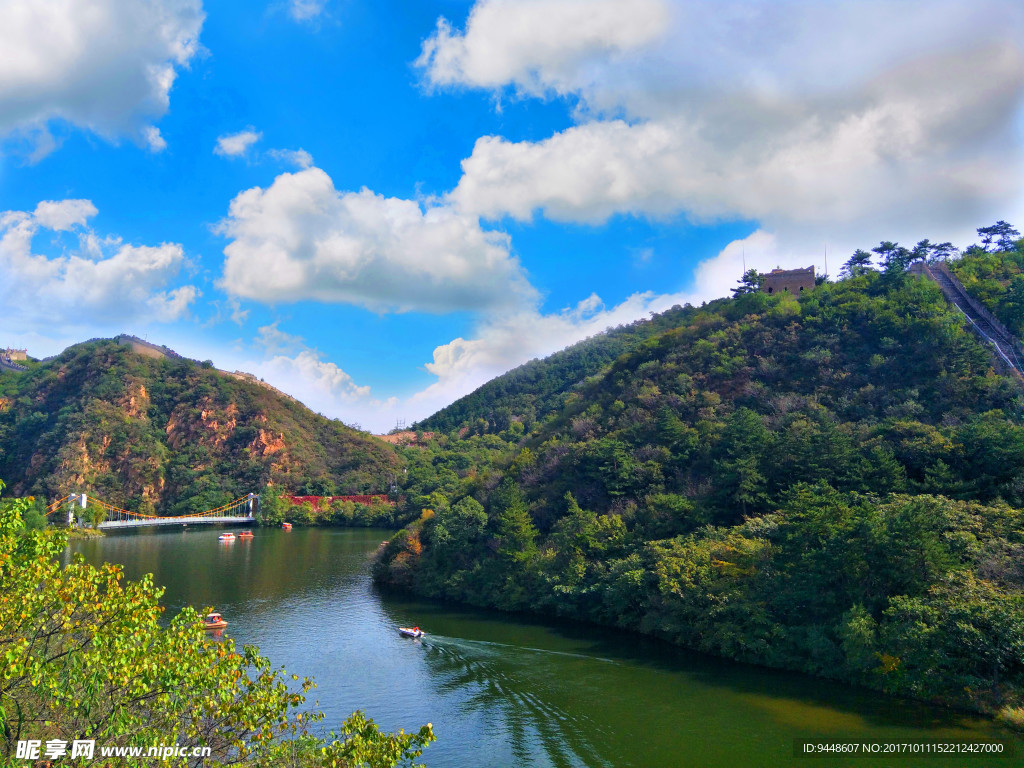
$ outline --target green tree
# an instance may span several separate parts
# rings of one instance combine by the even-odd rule
[[[94,739],[105,746],[146,747],[159,742],[211,748],[204,765],[293,766],[389,766],[413,760],[434,737],[429,724],[413,734],[383,734],[358,712],[344,724],[340,737],[322,741],[308,733],[307,725],[322,719],[321,713],[300,711],[305,697],[290,688],[283,670],[275,671],[252,645],[237,651],[232,641],[216,642],[205,639],[196,610],[188,608],[161,627],[159,594],[148,576],[137,582],[125,581],[120,567],[108,563],[96,569],[78,558],[64,568],[59,563],[67,538],[60,530],[26,531],[22,518],[28,502],[16,502],[0,510],[0,753],[9,762],[20,738]],[[306,679],[301,686],[306,692],[313,683]]]
[[[750,408],[739,408],[728,420],[722,433],[722,439],[718,452],[720,456],[714,465],[718,480],[717,499],[722,512],[721,519],[734,522],[751,514],[756,514],[767,499],[767,480],[762,469],[762,457],[769,449],[771,437],[761,417]]]
[[[871,253],[861,249],[857,249],[848,261],[844,264],[841,274],[845,276],[851,276],[855,277],[872,270],[873,257]]]
[[[738,296],[758,292],[760,285],[760,275],[757,270],[752,268],[746,271],[738,282],[738,286],[733,288],[732,292],[734,296]]]
[[[881,258],[886,274],[902,274],[910,264],[914,257],[911,251],[895,242],[887,241],[882,241],[879,245],[871,250]]]
[[[98,528],[100,524],[106,520],[107,516],[107,511],[102,507],[94,503],[87,511],[89,521],[91,522],[94,528]]]
[[[1000,220],[993,225],[986,227],[978,228],[977,233],[982,238],[982,242],[985,250],[990,250],[994,242],[996,251],[1006,251],[1011,250],[1014,246],[1014,239],[1020,237],[1020,232],[1007,222]]]
[[[998,314],[1012,332],[1019,336],[1024,335],[1024,275],[1019,274],[1012,277],[1005,293],[999,301]]]

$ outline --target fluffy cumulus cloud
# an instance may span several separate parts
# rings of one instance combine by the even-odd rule
[[[201,0],[98,0],[88,3],[77,0],[2,0],[0,10],[0,135],[19,132],[34,138],[43,153],[54,146],[46,127],[50,120],[65,121],[109,138],[130,135],[156,152],[163,148],[164,140],[151,124],[168,110],[170,92],[177,74],[200,50],[198,39],[204,18]]]
[[[550,89],[561,91],[573,89],[581,72],[595,68],[605,59],[652,43],[663,35],[670,18],[665,0],[491,0],[480,0],[472,10],[464,33],[455,33],[446,18],[439,19],[435,33],[427,39],[416,63],[425,70],[428,82],[434,85],[465,85],[488,88],[499,88],[511,83],[527,93],[541,94]]]
[[[493,310],[534,300],[535,294],[511,252],[507,235],[482,229],[476,216],[462,214],[448,206],[425,206],[411,200],[387,198],[366,189],[356,192],[340,192],[323,170],[313,167],[294,173],[280,174],[270,187],[245,190],[231,202],[228,217],[219,224],[219,231],[230,239],[220,286],[232,295],[268,303],[309,300],[355,304],[375,311],[419,311]]]
[[[179,319],[186,315],[198,292],[193,285],[172,287],[186,261],[181,245],[170,243],[148,246],[126,244],[117,238],[99,238],[86,224],[98,211],[89,200],[42,201],[33,212],[8,211],[0,213],[0,297],[5,307],[5,324],[17,333],[57,331],[65,327],[109,328],[128,321],[142,325]],[[72,247],[63,246],[61,255],[49,256],[34,252],[33,241],[43,231],[60,241],[56,233],[68,233],[77,240]]]
[[[753,218],[770,230],[814,228],[821,234],[847,228],[887,237],[887,226],[911,224],[930,237],[944,226],[956,230],[1003,214],[1006,204],[1021,195],[1020,119],[1024,79],[1024,8],[1008,0],[989,0],[968,4],[951,0],[812,3],[802,0],[762,3],[691,0],[638,4],[633,26],[612,22],[601,33],[583,23],[591,3],[479,0],[461,33],[452,31],[445,21],[425,43],[419,62],[429,83],[559,94],[574,99],[577,125],[538,142],[482,137],[463,164],[463,177],[448,199],[461,211],[496,219],[507,216],[526,220],[537,212],[561,221],[600,222],[617,213],[657,217],[683,214],[694,220]],[[579,24],[551,24],[552,13],[578,13]],[[543,42],[560,34],[564,47]]]
[[[251,127],[237,133],[218,136],[214,150],[214,154],[231,158],[244,156],[252,145],[261,140],[262,134]]]
[[[290,383],[288,390],[306,394],[305,400],[321,401],[324,396],[332,400],[352,400],[366,398],[370,393],[370,387],[356,385],[351,376],[334,363],[325,360],[320,352],[306,344],[303,338],[283,331],[275,323],[258,329],[256,343],[264,352],[267,358],[254,366],[262,373],[269,375],[271,379]]]
[[[88,220],[99,212],[90,200],[82,199],[66,199],[59,201],[43,201],[38,204],[31,218],[37,226],[54,231],[67,231],[77,226],[85,226]]]

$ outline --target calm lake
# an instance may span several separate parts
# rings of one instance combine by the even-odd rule
[[[225,633],[239,644],[256,644],[276,665],[318,681],[312,696],[327,715],[327,731],[357,708],[389,730],[411,730],[432,721],[438,739],[421,758],[431,768],[498,766],[719,766],[729,768],[744,766],[1010,766],[1024,763],[1024,743],[983,720],[814,679],[716,660],[644,639],[597,628],[511,618],[503,614],[414,601],[376,591],[369,578],[369,558],[389,532],[352,529],[256,529],[254,540],[218,543],[216,528],[127,533],[73,542],[70,549],[94,564],[106,561],[123,564],[130,578],[153,572],[170,613],[187,604],[216,607],[230,623]],[[796,758],[794,739],[837,741],[979,740],[1000,738],[1016,751],[1016,757]],[[400,638],[395,627],[419,624],[429,635],[418,641]]]

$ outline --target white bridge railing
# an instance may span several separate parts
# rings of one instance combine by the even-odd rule
[[[243,523],[254,520],[259,498],[257,494],[251,493],[216,508],[186,515],[174,516],[160,516],[130,511],[113,505],[84,493],[68,495],[50,505],[45,513],[48,516],[58,511],[66,504],[67,518],[68,525],[73,525],[77,508],[84,510],[90,507],[104,511],[105,519],[99,522],[96,527],[100,529],[108,529],[147,526],[208,524],[221,523]]]

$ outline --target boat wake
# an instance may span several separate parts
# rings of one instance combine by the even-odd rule
[[[534,764],[538,747],[547,754],[553,766],[608,766],[612,765],[591,742],[592,737],[601,735],[604,730],[592,718],[570,712],[581,691],[573,676],[565,676],[564,659],[585,667],[595,661],[603,664],[616,662],[581,654],[495,642],[427,635],[423,642],[431,677],[441,694],[460,698],[459,708],[466,714],[483,715],[489,723],[501,723],[515,754],[522,757],[525,763]]]

